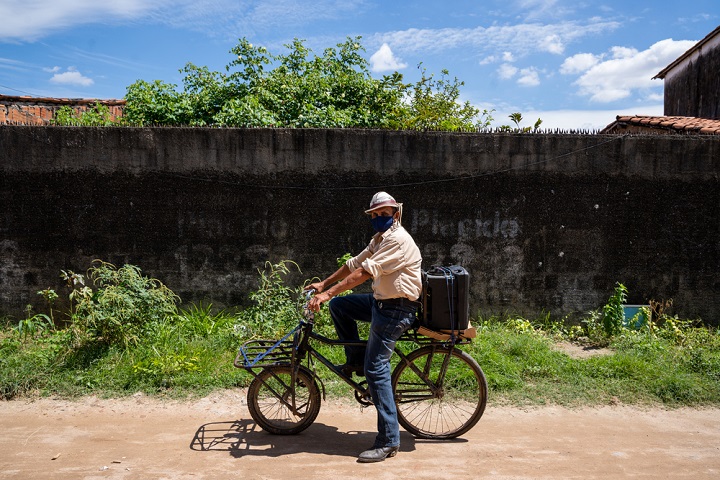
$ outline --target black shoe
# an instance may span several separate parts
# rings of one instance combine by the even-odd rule
[[[364,371],[364,367],[361,365],[351,365],[346,363],[335,367],[347,376],[352,377],[353,372],[358,376],[363,377],[365,376]]]
[[[375,448],[362,452],[359,456],[357,461],[360,463],[370,463],[383,461],[387,458],[395,456],[399,450],[399,446],[395,446],[393,447],[385,447]]]

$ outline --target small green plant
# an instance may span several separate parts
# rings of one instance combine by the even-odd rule
[[[515,126],[516,127],[512,127],[508,125],[503,125],[497,129],[502,132],[519,133],[524,133],[537,132],[542,124],[542,120],[539,118],[532,127],[528,126],[524,127],[519,126],[523,119],[522,114],[518,112],[514,112],[516,113],[512,113],[508,116]]]
[[[627,288],[621,283],[617,282],[613,294],[603,308],[602,317],[603,328],[607,337],[611,337],[620,332],[623,328],[624,313],[623,306],[625,304],[627,296]]]
[[[336,259],[338,268],[339,268],[346,264],[346,262],[354,256],[350,253],[346,253],[340,257]]]
[[[508,328],[513,331],[519,334],[533,334],[537,333],[535,329],[530,321],[526,319],[518,317],[512,317],[505,321]]]
[[[51,318],[47,315],[39,313],[33,314],[33,309],[31,305],[27,305],[26,308],[27,315],[25,319],[19,321],[15,329],[15,331],[20,338],[24,340],[38,336],[45,332],[50,331],[54,328],[54,324]]]
[[[37,292],[37,294],[42,296],[45,300],[47,304],[49,312],[49,317],[54,325],[54,318],[53,307],[55,302],[59,297],[57,293],[52,289],[48,288]]]
[[[606,345],[608,342],[603,325],[603,316],[601,310],[593,310],[587,312],[585,318],[581,321],[584,325],[583,332],[584,330],[585,335],[578,338],[581,339],[584,337],[591,343],[598,345]]]

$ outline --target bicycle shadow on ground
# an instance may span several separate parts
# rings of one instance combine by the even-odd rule
[[[317,454],[355,457],[361,452],[371,447],[377,432],[363,431],[355,431],[341,432],[335,427],[316,422],[298,435],[273,435],[264,431],[251,420],[238,420],[233,421],[208,423],[199,427],[190,445],[191,450],[202,451],[226,451],[236,458],[251,456],[277,457],[300,452]],[[431,443],[431,441],[417,439],[405,431],[401,431],[401,452],[414,451],[417,442]],[[465,439],[455,439],[454,442],[465,442]]]

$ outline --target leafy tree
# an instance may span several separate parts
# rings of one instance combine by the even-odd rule
[[[456,78],[450,82],[446,69],[437,80],[423,69],[421,80],[414,84],[406,84],[398,71],[377,80],[371,76],[359,37],[349,38],[335,48],[328,48],[318,57],[299,38],[286,46],[288,53],[273,56],[265,47],[253,45],[243,37],[230,52],[234,58],[222,73],[188,63],[181,71],[184,75],[182,92],[176,86],[159,81],[152,83],[140,80],[128,87],[125,115],[127,123],[141,125],[155,124],[170,125],[263,127],[312,127],[335,128],[349,127],[457,130],[487,126],[492,119],[486,110],[482,114],[468,102],[458,104],[460,83]]]
[[[193,123],[194,114],[190,104],[188,96],[177,91],[177,86],[157,80],[151,83],[139,79],[127,89],[124,117],[126,123],[137,125],[189,125]]]
[[[428,76],[425,68],[421,64],[417,67],[422,70],[422,78],[412,86],[411,101],[399,127],[407,129],[429,129],[454,131],[488,127],[492,119],[489,112],[485,109],[480,115],[480,110],[472,106],[469,101],[459,103],[460,87],[465,84],[455,77],[451,82],[448,70],[444,69],[440,78],[436,80],[433,74]]]

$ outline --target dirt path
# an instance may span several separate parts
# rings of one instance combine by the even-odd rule
[[[650,410],[619,406],[570,410],[558,407],[522,409],[489,406],[483,418],[471,432],[456,441],[434,442],[415,439],[403,431],[400,455],[379,464],[357,464],[355,455],[373,443],[375,419],[374,409],[361,410],[357,405],[324,402],[317,422],[299,436],[271,436],[258,429],[248,415],[243,394],[222,393],[193,402],[162,402],[139,396],[125,400],[99,400],[91,397],[75,402],[53,400],[0,402],[0,478],[5,479],[324,479],[534,479],[657,478],[720,479],[720,409]]]

